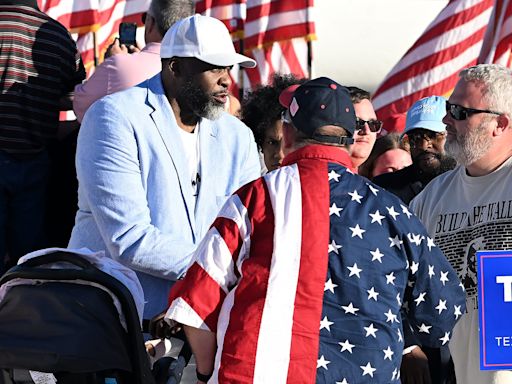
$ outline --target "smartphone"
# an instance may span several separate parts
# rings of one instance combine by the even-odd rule
[[[132,23],[122,22],[119,26],[119,40],[120,44],[123,44],[127,46],[134,45],[135,47],[136,43],[136,33],[137,27],[136,23]]]

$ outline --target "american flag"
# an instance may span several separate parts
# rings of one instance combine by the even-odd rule
[[[503,65],[508,67],[512,66],[512,1],[508,0],[497,0],[488,26],[479,60],[480,63],[494,63]]]
[[[399,382],[399,370],[403,346],[402,309],[420,342],[433,347],[447,344],[454,324],[465,311],[465,295],[456,274],[419,221],[399,199],[345,168],[351,163],[347,154],[338,148],[310,145],[289,154],[283,167],[241,188],[227,202],[196,252],[194,260],[181,284],[171,291],[171,304],[166,316],[184,324],[216,332],[218,344],[214,374],[210,382],[265,383],[382,383]]]
[[[74,36],[88,75],[94,70],[94,66],[101,62],[108,46],[112,43],[113,39],[118,33],[119,24],[124,21],[137,23],[142,27],[141,18],[142,14],[148,9],[151,0],[38,0],[40,9],[63,24]]]
[[[458,79],[458,74],[462,69],[477,63],[495,0],[451,0],[408,51],[393,68],[376,91],[372,102],[379,118],[384,121],[383,135],[387,132],[402,131],[405,126],[405,118],[408,108],[416,101],[424,97],[435,95],[449,96]],[[503,0],[496,0],[497,5]]]

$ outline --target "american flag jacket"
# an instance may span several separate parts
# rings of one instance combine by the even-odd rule
[[[403,344],[402,314],[407,317],[408,325],[423,345],[435,347],[448,343],[454,324],[465,310],[464,291],[454,271],[419,221],[398,198],[350,171],[351,162],[347,153],[339,148],[319,145],[308,145],[286,156],[283,167],[241,188],[226,203],[199,247],[183,281],[171,291],[167,316],[181,323],[217,333],[216,369],[209,383],[398,383]]]

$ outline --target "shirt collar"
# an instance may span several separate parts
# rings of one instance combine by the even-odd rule
[[[355,173],[355,169],[352,163],[352,161],[347,151],[339,147],[315,144],[310,144],[294,151],[287,155],[283,160],[282,165],[289,165],[297,162],[303,159],[314,159],[330,161],[338,163]]]
[[[142,51],[154,54],[160,54],[161,43],[157,42],[149,42],[151,43],[147,43],[142,50]]]

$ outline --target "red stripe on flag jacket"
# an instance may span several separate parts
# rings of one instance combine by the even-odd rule
[[[455,272],[418,220],[399,199],[350,171],[351,163],[347,153],[339,148],[309,144],[287,156],[283,167],[241,188],[227,202],[196,252],[194,261],[182,284],[171,291],[172,303],[166,315],[181,323],[216,333],[218,344],[214,374],[210,382],[265,383],[366,383],[370,380],[375,383],[399,382],[399,369],[403,347],[402,312],[422,344],[433,347],[446,344],[457,319],[465,310],[465,296]]]

